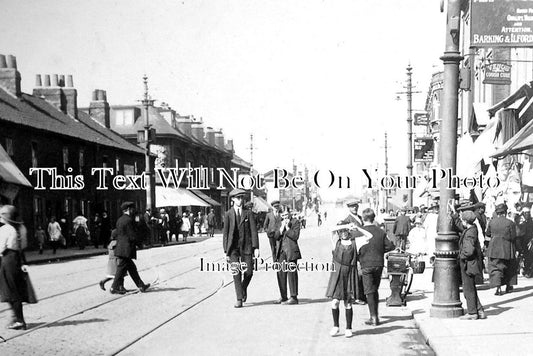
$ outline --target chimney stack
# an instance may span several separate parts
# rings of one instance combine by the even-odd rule
[[[226,143],[226,149],[229,151],[234,152],[233,141],[233,139],[228,139]]]
[[[186,136],[192,136],[192,124],[191,120],[189,116],[178,116],[176,120],[177,125],[180,130],[185,133]]]
[[[215,132],[215,144],[218,148],[225,149],[224,138],[224,136],[221,128]]]
[[[92,100],[89,107],[89,115],[95,119],[107,128],[110,128],[110,107],[107,101],[106,91],[97,89],[92,92]]]
[[[38,86],[33,89],[33,95],[44,99],[58,109],[65,113],[66,113],[66,99],[64,94],[61,89],[58,85],[58,74],[52,75],[44,75],[44,86]],[[38,84],[37,81],[36,79],[36,84]]]
[[[215,146],[215,132],[212,127],[207,127],[206,132],[206,139],[210,146]]]
[[[73,85],[73,79],[72,75],[68,75],[66,83],[65,82],[65,76],[61,74],[60,81],[63,87],[62,89],[65,99],[65,112],[74,118],[78,118],[77,97],[77,91]]]
[[[12,55],[5,56],[0,54],[0,87],[4,88],[8,92],[15,96],[20,96],[21,92],[21,85],[20,87],[21,78],[20,74],[17,69],[16,57]]]
[[[193,121],[191,124],[191,129],[192,135],[196,138],[201,141],[204,141],[204,130],[202,121]]]

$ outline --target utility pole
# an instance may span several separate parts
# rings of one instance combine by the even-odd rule
[[[450,318],[459,316],[463,314],[459,293],[459,268],[457,260],[459,246],[458,241],[458,236],[452,228],[452,222],[449,216],[450,212],[450,205],[454,204],[455,190],[447,186],[446,180],[440,180],[440,198],[438,224],[438,235],[436,239],[434,271],[434,297],[430,311],[430,316],[440,318]],[[444,55],[440,58],[444,64],[443,91],[443,113],[440,134],[440,152],[442,169],[451,169],[453,175],[456,175],[457,143],[458,95],[459,85],[459,65],[463,58],[460,54],[459,42],[460,36],[461,0],[448,0],[446,28],[446,41]]]
[[[250,175],[253,176],[253,152],[254,148],[253,143],[253,134],[254,133],[250,134],[250,171]],[[253,204],[254,200],[254,195],[253,188],[252,186],[251,193],[251,201]]]
[[[388,176],[388,144],[387,133],[386,130],[384,135],[385,137],[385,145],[384,149],[385,153],[385,176]],[[385,189],[385,209],[387,213],[389,209],[388,203],[389,199],[389,190],[387,189]]]
[[[146,185],[146,209],[152,209],[153,205],[152,198],[152,175],[150,155],[150,131],[151,125],[149,122],[149,107],[152,106],[155,100],[151,99],[148,93],[148,78],[145,73],[143,77],[144,89],[144,96],[141,102],[144,109],[146,122],[144,128],[144,142],[146,147],[145,154],[145,174],[147,178]]]

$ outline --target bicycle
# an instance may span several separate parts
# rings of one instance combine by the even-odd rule
[[[387,272],[389,275],[391,282],[391,296],[387,298],[386,303],[387,306],[406,306],[406,298],[411,288],[414,274],[419,274],[424,272],[425,268],[425,261],[420,260],[424,253],[417,253],[415,254],[399,250],[395,253],[389,253],[387,259]]]

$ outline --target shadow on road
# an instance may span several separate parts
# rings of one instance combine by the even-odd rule
[[[382,324],[387,324],[392,323],[398,321],[412,320],[414,318],[411,316],[380,316],[381,325]]]
[[[108,321],[108,319],[94,318],[91,319],[81,320],[63,321],[57,322],[44,327],[46,328],[68,326],[73,326],[82,324],[100,322],[104,322]]]
[[[186,287],[170,287],[162,288],[154,287],[153,289],[149,289],[148,288],[147,293],[161,292],[170,291],[178,291],[183,290],[194,289],[196,288]]]
[[[402,329],[406,328],[402,326],[390,326],[388,327],[378,327],[360,330],[358,330],[354,332],[354,336],[382,334],[390,332],[394,330]]]

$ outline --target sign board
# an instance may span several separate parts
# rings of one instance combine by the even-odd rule
[[[414,125],[426,126],[429,125],[429,114],[426,112],[422,113],[414,113]]]
[[[414,162],[432,162],[434,158],[434,142],[432,138],[414,138]]]
[[[533,46],[533,0],[471,0],[471,24],[470,47],[526,47]]]
[[[511,65],[503,63],[494,62],[489,64],[485,66],[485,79],[483,80],[483,84],[498,84],[502,85],[511,84]]]

